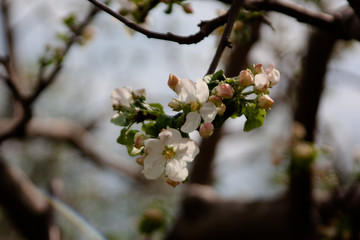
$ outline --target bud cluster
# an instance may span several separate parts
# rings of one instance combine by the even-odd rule
[[[171,116],[165,114],[161,105],[157,103],[146,104],[146,93],[144,89],[137,90],[127,87],[114,89],[111,96],[113,108],[118,112],[110,122],[123,127],[117,142],[126,146],[129,154],[133,156],[138,155],[137,163],[144,166],[143,174],[149,179],[156,179],[163,176],[170,185],[175,186],[186,180],[188,175],[187,162],[191,162],[199,152],[198,146],[190,139],[188,134],[197,130],[200,136],[207,138],[213,134],[214,129],[219,127],[230,117],[235,118],[245,114],[246,119],[244,131],[249,131],[263,125],[266,111],[272,107],[274,102],[269,95],[271,88],[279,82],[280,74],[272,63],[264,70],[261,63],[250,68],[241,71],[238,76],[227,78],[221,70],[196,81],[196,82],[170,74],[168,80],[168,85],[177,95],[167,105],[179,114]],[[135,123],[142,123],[141,131],[129,129]]]

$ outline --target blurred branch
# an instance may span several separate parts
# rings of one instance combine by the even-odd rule
[[[137,181],[145,181],[136,165],[126,164],[127,160],[122,158],[117,154],[105,148],[93,135],[80,125],[72,121],[65,119],[45,119],[33,118],[29,123],[26,129],[27,136],[32,137],[45,137],[60,140],[68,141],[75,145],[80,151],[86,155],[97,164],[101,166],[108,167]]]
[[[349,14],[348,8],[341,11],[337,11],[337,13],[332,15],[321,12],[316,12],[305,8],[301,6],[291,2],[286,1],[268,0],[249,0],[245,2],[245,8],[249,10],[265,10],[279,12],[294,18],[300,22],[309,24],[313,26],[321,28],[330,32],[338,36],[338,38],[349,40],[349,39],[353,39],[360,40],[360,31],[358,30],[360,27],[360,22],[359,18],[352,18],[355,14],[353,11]]]
[[[206,37],[210,35],[215,29],[221,26],[226,23],[228,16],[227,14],[218,17],[212,20],[206,21],[202,21],[198,26],[200,27],[200,31],[192,35],[188,36],[181,36],[170,33],[166,33],[166,34],[150,31],[131,21],[119,14],[103,3],[96,0],[87,0],[102,10],[106,12],[123,23],[128,27],[138,32],[143,34],[149,38],[152,38],[169,41],[176,42],[180,44],[195,44],[201,41]]]
[[[6,164],[3,159],[0,158],[0,187],[1,191],[0,198],[0,203],[3,207],[4,210],[11,221],[26,239],[33,240],[50,240],[49,231],[51,214],[51,209],[48,203],[44,197],[29,179],[24,174],[21,170],[13,166]]]
[[[231,43],[229,38],[231,34],[233,27],[233,26],[238,15],[239,10],[243,3],[243,1],[241,0],[236,0],[235,2],[234,0],[230,8],[227,13],[228,17],[225,29],[222,35],[219,43],[214,57],[211,63],[207,72],[207,74],[211,74],[214,73],[218,65],[223,52],[225,49],[225,47],[230,47],[231,49]]]

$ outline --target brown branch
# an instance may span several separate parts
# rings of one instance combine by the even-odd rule
[[[109,168],[127,176],[137,181],[143,181],[144,179],[140,173],[140,171],[135,164],[128,164],[126,159],[122,159],[119,155],[109,150],[98,141],[93,135],[80,125],[72,121],[65,119],[43,119],[33,118],[26,127],[26,135],[30,137],[45,137],[53,139],[68,141],[76,146],[80,151],[86,155],[98,165]]]
[[[359,19],[360,17],[360,1],[356,0],[347,0],[349,4],[356,14]]]
[[[201,41],[206,37],[210,35],[215,29],[222,25],[226,23],[228,17],[226,14],[209,21],[202,21],[198,26],[200,27],[200,31],[192,35],[188,36],[181,36],[170,33],[165,33],[167,34],[155,32],[148,30],[133,22],[124,17],[113,10],[103,3],[96,0],[87,0],[102,10],[106,12],[123,23],[128,27],[138,32],[143,34],[149,38],[153,38],[156,39],[169,41],[176,42],[180,44],[195,44]]]
[[[242,0],[234,0],[230,8],[227,13],[228,14],[228,18],[225,29],[223,33],[218,46],[214,57],[211,63],[207,72],[207,74],[211,74],[215,72],[216,68],[217,67],[223,52],[225,49],[225,47],[231,47],[231,44],[229,38],[231,34],[232,30],[240,8],[242,6],[243,2]]]
[[[50,240],[49,231],[49,227],[51,215],[51,209],[45,198],[28,178],[24,174],[21,170],[13,166],[6,164],[3,159],[0,158],[0,187],[1,191],[0,198],[0,203],[9,219],[25,238],[31,240]]]
[[[351,24],[348,23],[350,18],[346,9],[337,14],[332,15],[321,12],[318,12],[310,10],[291,2],[286,1],[270,0],[249,0],[245,2],[245,8],[249,10],[262,10],[273,11],[281,13],[294,18],[298,21],[304,23],[323,29],[336,35],[338,38],[347,40],[352,39],[360,40],[360,31],[358,30],[360,25],[360,20],[357,18],[351,18]],[[344,16],[344,11],[346,12],[346,16]]]

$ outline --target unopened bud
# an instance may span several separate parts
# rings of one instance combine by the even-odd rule
[[[187,4],[183,4],[183,8],[186,13],[189,14],[193,13],[193,10],[190,4],[186,3]]]
[[[209,101],[214,103],[216,106],[221,106],[219,105],[223,104],[222,99],[221,97],[215,95],[211,95],[209,98]]]
[[[252,85],[254,83],[254,79],[250,71],[250,70],[246,69],[248,70],[243,70],[239,73],[239,77],[240,87],[246,87]]]
[[[271,87],[275,85],[279,82],[280,78],[280,72],[275,68],[274,64],[269,64],[267,69],[266,70],[267,75],[268,73],[270,83],[269,84],[270,88]]]
[[[204,123],[200,125],[199,133],[201,137],[207,138],[211,136],[213,134],[214,128],[213,124],[209,122],[204,122]]]
[[[274,102],[270,97],[269,95],[262,95],[257,98],[257,105],[261,108],[266,110],[271,108],[273,106]]]
[[[218,115],[222,116],[224,113],[226,109],[226,105],[222,103],[221,105],[217,107],[217,111]]]
[[[262,64],[258,64],[254,66],[254,73],[256,74],[263,73],[264,72]]]
[[[232,86],[226,83],[222,84],[221,84],[214,88],[213,91],[216,96],[223,98],[231,98],[233,95],[233,90]]]
[[[137,132],[134,137],[134,147],[139,149],[144,146],[144,142],[146,138],[141,132]]]
[[[136,161],[137,163],[142,166],[144,165],[144,160],[146,157],[146,155],[144,155],[139,157],[136,159]]]
[[[181,102],[177,101],[179,100],[174,99],[168,103],[168,106],[172,108],[174,111],[178,111],[182,110],[182,106]]]
[[[175,89],[178,84],[180,80],[180,78],[172,74],[170,74],[169,77],[168,81],[168,85],[171,89],[175,91]]]

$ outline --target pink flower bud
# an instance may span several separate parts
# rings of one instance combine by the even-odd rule
[[[172,74],[170,74],[169,77],[168,81],[168,85],[171,89],[175,91],[176,86],[177,86],[181,79],[178,77]]]
[[[254,73],[256,74],[263,73],[264,72],[262,64],[258,64],[254,66]]]
[[[226,105],[222,103],[221,105],[217,107],[217,111],[218,115],[222,116],[224,113],[226,109]]]
[[[139,149],[144,146],[144,142],[146,138],[141,132],[137,132],[134,137],[134,147]]]
[[[201,137],[207,138],[211,136],[213,134],[214,128],[213,124],[209,122],[204,122],[204,123],[200,125],[199,133]]]
[[[274,102],[270,97],[269,95],[262,95],[257,98],[257,105],[261,108],[266,110],[271,108],[273,106]]]
[[[214,103],[216,106],[219,106],[224,103],[222,103],[222,98],[219,97],[215,95],[212,95],[209,97],[209,101]]]
[[[222,84],[221,84],[214,88],[213,91],[214,92],[216,96],[223,98],[231,98],[233,95],[233,90],[232,86],[226,83]]]
[[[254,79],[250,71],[250,70],[246,69],[248,70],[242,70],[239,75],[240,88],[241,87],[246,87],[252,85],[254,83]]]
[[[275,68],[274,64],[269,64],[266,70],[267,75],[268,73],[270,83],[269,84],[270,88],[271,87],[275,85],[279,82],[280,78],[280,72]]]

